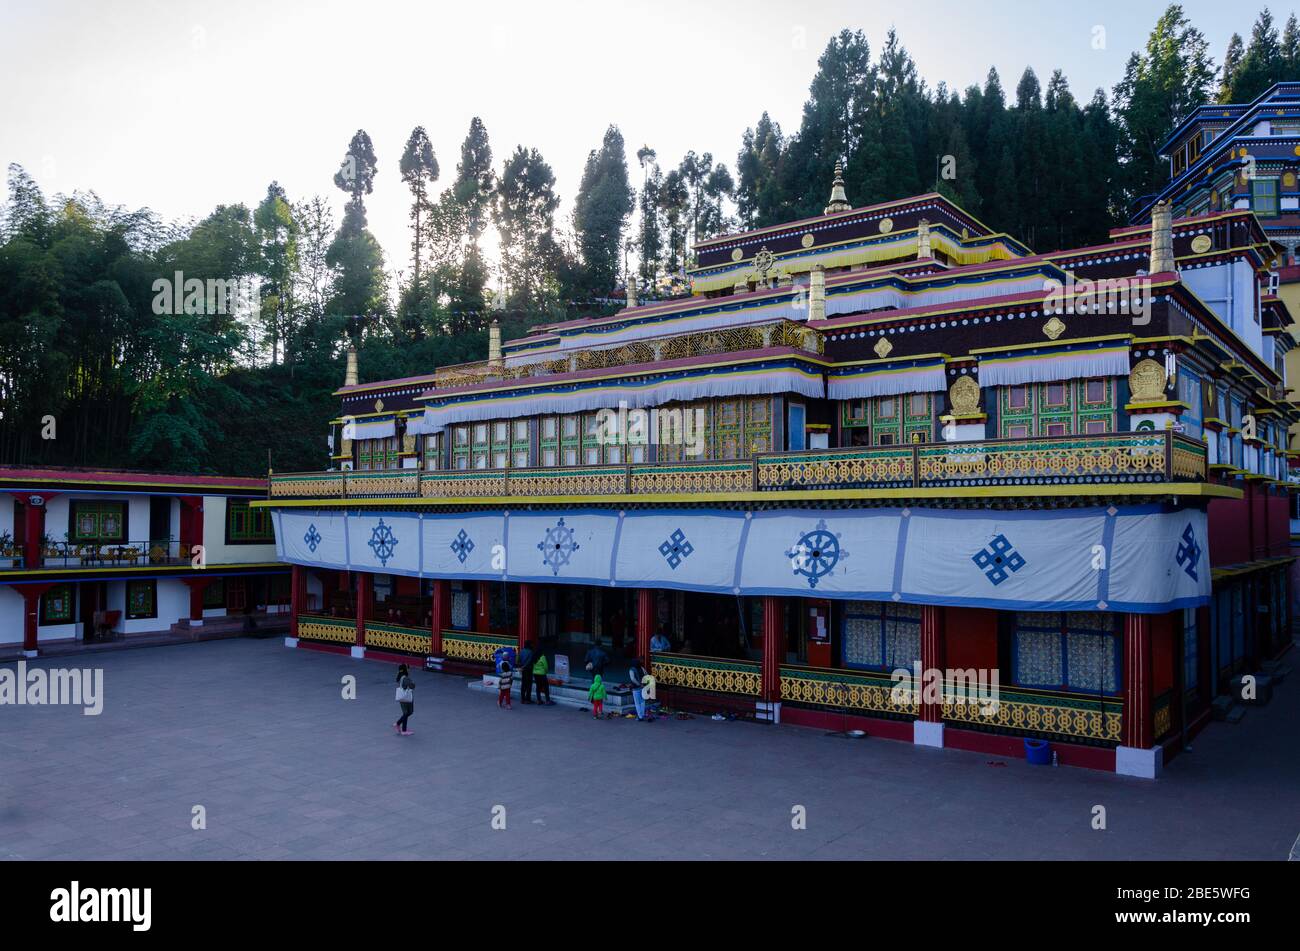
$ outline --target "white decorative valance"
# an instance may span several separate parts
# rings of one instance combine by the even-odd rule
[[[1007,610],[1162,613],[1207,604],[1211,593],[1206,514],[1201,510],[1118,504],[1065,510],[953,511],[940,508],[797,509],[737,510],[699,507],[688,512],[655,509],[597,510],[579,505],[555,511],[506,511],[490,508],[443,514],[368,508],[360,511],[290,508],[275,511],[278,560],[311,567],[444,579],[671,589],[710,593],[875,600],[908,604],[951,604]],[[791,555],[817,545],[822,557],[801,563]],[[1108,556],[1098,568],[1087,555],[1103,544]],[[672,561],[665,554],[665,538],[681,539]],[[999,559],[999,551],[1012,551],[1015,560]]]
[[[406,431],[407,435],[427,435],[438,431],[434,428],[430,428],[427,420],[423,413],[419,415],[415,415],[408,417]]]
[[[857,291],[836,293],[834,288],[827,288],[826,317],[887,309],[900,309],[937,306],[1042,290],[1044,283],[1043,273],[1035,272],[1020,277],[995,280],[973,280],[968,283],[954,283],[939,287],[927,286],[930,277],[914,279],[915,289],[893,286],[880,286]],[[952,280],[941,275],[940,280]]]
[[[395,421],[391,419],[379,421],[353,421],[344,423],[344,438],[357,440],[390,438],[395,435]]]
[[[422,432],[434,432],[453,424],[551,414],[564,414],[625,406],[630,409],[647,408],[669,403],[716,397],[792,393],[811,398],[821,398],[825,391],[821,372],[789,367],[747,368],[742,366],[718,372],[704,372],[674,379],[617,379],[565,384],[542,388],[499,391],[445,398],[440,405],[432,400],[425,410]]]
[[[893,367],[884,365],[854,372],[832,372],[828,374],[827,394],[830,399],[841,400],[915,393],[938,392],[946,388],[945,366],[941,360],[928,365]]]
[[[1127,375],[1129,371],[1129,353],[1127,343],[1119,346],[1047,353],[992,357],[981,357],[979,361],[979,382],[982,387],[1058,381],[1083,378],[1104,377]]]

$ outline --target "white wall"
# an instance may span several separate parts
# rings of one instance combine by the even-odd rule
[[[226,498],[207,495],[204,499],[204,524],[203,541],[207,565],[241,564],[278,561],[276,547],[273,543],[265,545],[227,545],[225,541],[226,515]]]
[[[21,644],[23,640],[24,608],[24,598],[14,590],[13,586],[3,585],[0,589],[0,645]]]
[[[1263,357],[1264,352],[1262,326],[1259,317],[1259,304],[1258,287],[1253,270],[1248,263],[1240,261],[1208,267],[1190,268],[1180,271],[1180,278],[1201,300],[1257,354]]]

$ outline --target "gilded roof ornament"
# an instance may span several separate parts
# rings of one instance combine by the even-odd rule
[[[835,170],[832,190],[829,203],[825,208],[823,213],[827,215],[851,210],[851,206],[847,198],[844,184],[842,166],[838,161],[835,166]]]

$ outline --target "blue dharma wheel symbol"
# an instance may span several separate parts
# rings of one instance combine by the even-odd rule
[[[820,579],[831,574],[842,557],[846,557],[848,553],[841,548],[838,536],[829,530],[824,520],[819,522],[815,529],[803,535],[795,547],[785,554],[792,559],[794,573],[807,577],[810,588],[815,588]]]

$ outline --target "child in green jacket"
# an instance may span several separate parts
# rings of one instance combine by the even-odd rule
[[[550,705],[554,704],[549,695],[549,666],[546,654],[539,649],[537,653],[537,658],[532,667],[536,687],[537,703]]]
[[[594,718],[601,718],[603,714],[603,704],[607,691],[600,674],[595,674],[593,682],[588,692],[588,698],[592,705]]]

